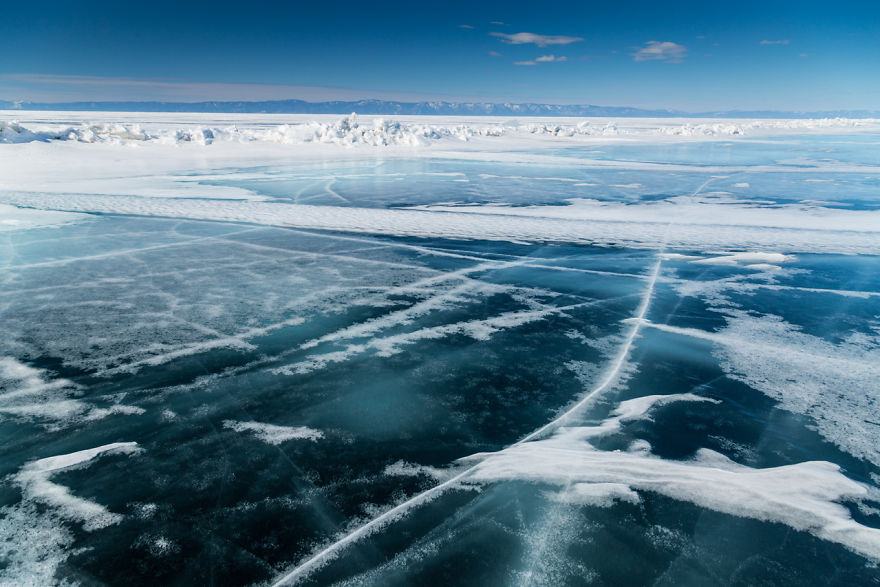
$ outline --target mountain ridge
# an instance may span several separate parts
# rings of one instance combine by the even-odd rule
[[[205,113],[326,114],[348,114],[352,112],[367,115],[445,115],[565,117],[631,117],[664,118],[684,117],[707,118],[865,118],[880,117],[880,111],[860,110],[800,111],[748,110],[693,112],[664,109],[649,109],[621,106],[600,106],[588,104],[574,104],[562,105],[526,102],[522,103],[429,101],[413,102],[375,100],[307,102],[301,99],[263,101],[212,101],[190,102],[156,101],[91,101],[57,102],[0,101],[0,110],[30,110],[41,111],[56,110],[110,112],[182,112]]]

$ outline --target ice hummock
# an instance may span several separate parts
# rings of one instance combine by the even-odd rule
[[[418,146],[444,139],[467,140],[477,137],[517,137],[533,135],[564,138],[583,137],[666,137],[734,137],[770,131],[849,129],[876,126],[877,121],[869,119],[820,119],[760,120],[741,123],[712,122],[671,124],[660,120],[644,127],[614,122],[593,125],[590,121],[558,124],[545,122],[481,124],[475,121],[461,124],[433,124],[421,122],[403,122],[372,117],[371,122],[361,123],[357,115],[353,113],[334,122],[306,121],[296,124],[285,124],[255,128],[193,126],[148,130],[136,123],[83,123],[79,125],[44,129],[30,128],[16,121],[0,121],[0,143],[23,143],[37,141],[65,141],[118,144],[148,142],[171,144],[188,143],[207,145],[216,142],[265,142],[282,144],[324,143],[346,145],[389,146],[393,145]]]

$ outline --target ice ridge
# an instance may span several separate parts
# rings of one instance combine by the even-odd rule
[[[146,142],[166,144],[190,144],[207,145],[217,142],[298,144],[321,143],[344,145],[393,146],[419,146],[443,139],[469,140],[475,137],[526,137],[533,135],[552,137],[626,136],[735,137],[762,131],[776,131],[845,128],[850,129],[875,125],[879,121],[872,119],[827,119],[759,120],[743,122],[688,122],[681,124],[655,121],[642,126],[629,126],[622,128],[615,121],[593,124],[589,121],[564,124],[540,122],[524,123],[517,122],[482,124],[426,124],[418,122],[403,122],[378,118],[362,124],[354,113],[335,122],[310,121],[299,124],[282,124],[255,128],[191,126],[148,131],[139,124],[106,123],[94,124],[89,123],[46,130],[28,128],[15,121],[0,121],[0,143],[17,143],[57,141],[116,144]]]

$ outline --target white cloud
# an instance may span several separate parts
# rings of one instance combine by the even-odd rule
[[[523,66],[532,66],[536,65],[540,63],[559,62],[567,61],[567,57],[563,56],[558,57],[554,55],[545,55],[537,58],[533,60],[516,62],[515,61],[514,65]]]
[[[502,21],[491,21],[490,24],[494,25],[503,26],[507,26],[507,23],[506,23]]]
[[[784,40],[761,40],[760,43],[762,45],[787,45],[791,42],[787,39],[782,39]]]
[[[544,47],[550,45],[565,45],[576,42],[583,41],[583,37],[577,37],[557,35],[541,35],[527,32],[523,32],[512,34],[508,34],[497,32],[491,32],[490,35],[499,38],[504,42],[511,44],[534,44],[540,47]]]
[[[488,54],[493,57],[498,57],[502,56],[502,54],[496,51],[489,51]]]
[[[466,29],[471,29],[471,30],[475,28],[474,26],[466,24],[461,24],[460,23],[459,28]]]
[[[667,41],[663,42],[655,41],[648,41],[644,46],[632,54],[636,62],[652,60],[659,60],[671,63],[681,63],[687,54],[687,49],[685,46],[672,42]]]

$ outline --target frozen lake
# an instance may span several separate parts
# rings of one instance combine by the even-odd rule
[[[347,585],[876,584],[880,549],[880,125],[875,121],[780,121],[409,119],[400,123],[292,117],[0,112],[0,584],[342,584]]]

